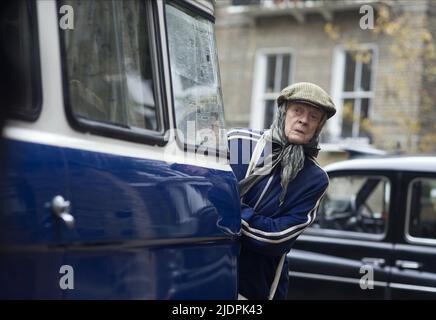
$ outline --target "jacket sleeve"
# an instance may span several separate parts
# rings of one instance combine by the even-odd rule
[[[319,203],[328,186],[328,179],[320,184],[310,186],[300,199],[295,203],[290,204],[286,209],[286,213],[276,217],[269,217],[256,213],[252,208],[245,204],[241,205],[242,245],[252,250],[270,256],[280,256],[288,252],[291,248],[293,243],[300,233],[301,233],[314,221]]]
[[[228,141],[229,161],[232,169],[238,181],[241,181],[245,176],[253,151],[262,132],[254,132],[252,129],[236,128],[228,131]]]

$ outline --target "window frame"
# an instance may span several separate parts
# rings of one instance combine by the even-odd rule
[[[329,131],[331,132],[334,139],[339,141],[348,140],[369,143],[369,139],[365,137],[354,136],[348,137],[344,137],[342,132],[343,116],[343,100],[350,99],[358,100],[369,99],[368,108],[368,119],[373,118],[374,112],[374,105],[378,60],[378,46],[374,43],[364,43],[356,45],[356,48],[347,48],[343,45],[338,45],[334,48],[332,68],[332,99],[337,107],[337,114],[341,116],[333,117],[328,123]],[[371,61],[370,91],[344,91],[344,75],[346,67],[346,53],[350,51],[364,51],[367,50],[373,50],[372,63]],[[354,74],[354,87],[356,84],[357,73]],[[354,126],[356,120],[353,120],[353,128]]]
[[[168,108],[168,104],[165,97],[165,83],[164,78],[159,70],[163,70],[163,58],[161,45],[159,20],[157,9],[157,3],[153,1],[141,1],[145,3],[146,17],[146,22],[151,60],[153,89],[155,99],[157,120],[162,129],[158,131],[143,128],[125,128],[120,125],[110,124],[93,120],[80,118],[74,112],[71,103],[68,81],[69,77],[66,56],[67,57],[64,32],[68,32],[59,29],[63,94],[64,105],[68,122],[73,129],[82,132],[87,132],[98,135],[117,139],[153,145],[163,146],[167,144],[168,140],[169,121]],[[61,6],[61,2],[56,0],[58,18],[60,18],[59,10]]]
[[[199,3],[194,0],[165,0],[164,3],[164,7],[165,9],[165,4],[169,3],[173,3],[186,9],[194,13],[199,15],[215,24],[215,18],[212,13],[209,13],[201,9],[201,7]],[[203,9],[207,10],[208,9],[204,7]],[[165,12],[164,15],[166,17]]]
[[[275,56],[288,54],[290,55],[289,72],[289,76],[288,83],[290,84],[294,82],[296,58],[295,51],[292,47],[282,47],[278,48],[266,48],[258,49],[256,53],[253,84],[252,91],[252,98],[250,118],[250,127],[254,129],[263,130],[266,116],[266,100],[276,100],[280,92],[284,88],[279,88],[279,92],[267,93],[265,91],[265,87],[267,67],[267,56],[270,55],[276,55]],[[278,68],[276,64],[276,72]]]
[[[339,230],[340,229],[333,229],[315,228],[311,224],[307,229],[306,234],[311,235],[322,236],[326,236],[334,238],[346,238],[360,240],[367,240],[380,242],[384,242],[388,239],[390,232],[391,227],[392,215],[394,197],[393,179],[389,175],[385,175],[380,172],[370,172],[358,171],[354,172],[346,171],[342,171],[340,172],[330,173],[329,178],[330,182],[335,178],[340,178],[352,176],[356,177],[377,178],[386,182],[389,182],[390,186],[389,202],[388,213],[388,217],[386,223],[384,232],[380,234],[373,234],[360,232]],[[319,207],[318,206],[317,212],[318,214]]]
[[[423,244],[436,246],[436,239],[430,238],[426,238],[418,237],[410,235],[410,229],[409,227],[411,215],[412,187],[413,183],[417,181],[428,180],[432,180],[436,182],[436,177],[432,176],[427,176],[421,175],[415,177],[407,182],[407,193],[406,212],[404,230],[404,236],[407,242],[411,244]]]
[[[175,105],[175,101],[171,68],[171,60],[168,40],[166,12],[166,4],[171,5],[172,4],[176,7],[178,6],[200,16],[209,21],[214,25],[215,23],[215,18],[212,14],[202,10],[194,0],[163,0],[163,19],[165,27],[166,47],[168,48],[167,53],[167,58],[169,70],[169,82],[171,90],[170,89],[171,95],[170,96],[172,108],[173,129],[175,129],[176,135],[175,134],[177,146],[185,152],[191,152],[196,153],[201,146],[188,143],[184,140],[180,139],[178,133],[177,123]],[[230,155],[228,150],[221,150],[217,148],[213,150],[206,148],[199,153],[202,155],[207,156],[212,155],[218,158],[223,158],[229,160]],[[220,86],[221,98],[223,102],[223,113],[225,112],[224,101],[222,94],[222,88],[218,55],[217,58],[217,67]],[[217,45],[215,31],[214,32],[215,46]],[[223,115],[225,120],[224,113]]]
[[[25,2],[28,6],[27,12],[29,20],[28,22],[30,30],[28,30],[31,38],[30,47],[31,45],[30,56],[30,61],[31,69],[30,73],[31,77],[30,83],[35,90],[31,98],[32,112],[26,112],[23,110],[6,110],[7,118],[21,120],[30,122],[34,122],[39,118],[42,111],[43,100],[41,67],[39,39],[39,31],[37,11],[36,0],[25,0]]]

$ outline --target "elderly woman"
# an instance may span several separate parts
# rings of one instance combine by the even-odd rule
[[[286,299],[288,284],[288,269],[286,257],[297,237],[314,221],[317,207],[329,184],[328,176],[323,169],[318,166],[315,160],[319,150],[319,135],[327,119],[335,114],[335,107],[329,95],[317,85],[310,83],[296,83],[282,90],[277,100],[278,109],[270,129],[256,134],[253,130],[241,129],[230,130],[228,137],[230,146],[230,160],[232,168],[239,182],[241,200],[242,230],[242,244],[239,265],[239,288],[240,298],[257,299]]]

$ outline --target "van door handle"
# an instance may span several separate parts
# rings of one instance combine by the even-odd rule
[[[365,257],[361,259],[361,262],[365,265],[369,265],[381,267],[384,267],[386,263],[385,259],[381,258]]]
[[[53,198],[52,203],[52,209],[55,216],[62,220],[69,229],[73,229],[75,224],[75,220],[72,214],[70,213],[71,205],[70,201],[66,201],[62,196],[58,195]]]
[[[422,267],[422,263],[414,261],[402,260],[397,260],[395,263],[396,266],[400,269],[401,269],[420,270]]]

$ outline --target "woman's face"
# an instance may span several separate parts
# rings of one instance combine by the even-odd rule
[[[300,103],[291,103],[288,107],[286,112],[285,121],[285,134],[289,142],[293,144],[304,144],[308,143],[315,133],[325,113],[321,110],[306,104]]]

